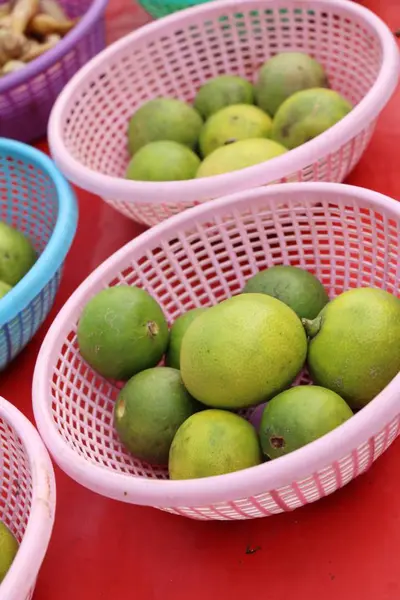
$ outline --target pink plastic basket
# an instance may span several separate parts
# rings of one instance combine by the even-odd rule
[[[216,477],[187,481],[169,481],[166,470],[152,467],[124,452],[113,427],[113,409],[118,390],[113,384],[96,375],[80,357],[76,340],[76,328],[83,306],[95,294],[107,286],[122,284],[138,285],[148,290],[162,306],[170,322],[187,309],[202,305],[212,305],[238,292],[248,278],[260,269],[280,263],[299,265],[316,273],[332,296],[352,287],[370,285],[398,293],[400,241],[400,205],[388,198],[364,189],[337,184],[305,183],[261,187],[194,208],[158,225],[124,247],[105,262],[78,288],[54,321],[40,351],[34,376],[33,402],[36,421],[43,439],[60,467],[79,483],[106,496],[126,502],[151,506],[197,519],[243,519],[266,516],[300,507],[335,491],[369,468],[398,435],[400,423],[400,375],[373,402],[338,429],[321,439],[287,456],[244,471]]]
[[[399,54],[393,35],[378,17],[365,8],[347,0],[238,0],[222,0],[183,11],[148,25],[117,42],[89,63],[67,86],[57,102],[50,121],[49,138],[53,155],[60,168],[69,179],[83,188],[99,195],[124,214],[142,223],[152,225],[195,204],[230,193],[273,182],[302,181],[342,181],[359,160],[370,139],[378,116],[395,89],[399,73]],[[133,112],[144,102],[159,95],[174,96],[191,102],[201,83],[218,74],[233,72],[253,80],[260,65],[274,53],[294,49],[310,53],[324,64],[332,85],[357,106],[345,119],[319,137],[279,158],[235,173],[190,181],[163,183],[134,182],[123,179],[128,161],[127,144],[127,123]]]
[[[57,46],[29,64],[23,69],[0,79],[0,137],[12,138],[29,143],[45,135],[49,116],[55,100],[65,85],[74,74],[105,46],[105,30],[104,14],[108,0],[59,0],[71,18],[82,17],[79,23]],[[0,0],[1,5],[6,0]]]
[[[28,600],[32,597],[37,576],[46,552],[52,531],[55,513],[55,486],[54,473],[49,456],[37,432],[29,420],[11,404],[0,397],[0,470],[1,476],[0,519],[9,527],[20,543],[19,550],[9,571],[0,586],[0,600]]]

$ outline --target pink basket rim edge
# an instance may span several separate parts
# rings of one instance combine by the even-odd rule
[[[56,488],[54,470],[47,450],[35,427],[18,409],[4,398],[0,397],[0,414],[15,430],[25,447],[29,459],[32,479],[32,498],[31,509],[26,530],[15,559],[0,587],[0,600],[19,600],[27,595],[35,583],[40,568],[46,553],[51,536],[55,517],[56,497]]]
[[[109,497],[132,503],[164,507],[206,505],[252,496],[290,484],[294,481],[305,478],[338,460],[365,442],[366,430],[370,438],[379,431],[383,422],[387,423],[400,413],[400,374],[369,405],[340,427],[322,438],[295,452],[279,459],[247,470],[216,477],[187,481],[164,481],[135,477],[108,471],[103,467],[92,464],[74,452],[62,439],[55,428],[48,404],[48,387],[51,375],[53,348],[59,345],[59,338],[72,311],[87,298],[87,291],[99,283],[109,280],[113,269],[125,255],[140,247],[146,248],[149,243],[158,244],[162,239],[187,225],[193,225],[201,218],[206,221],[208,215],[224,209],[248,205],[249,201],[271,196],[294,198],[296,193],[314,195],[320,193],[347,196],[353,200],[357,197],[385,210],[400,220],[400,205],[392,199],[377,192],[353,186],[333,183],[316,183],[312,182],[270,186],[232,195],[219,200],[217,210],[211,202],[192,208],[161,223],[124,246],[97,268],[77,289],[58,314],[47,334],[38,356],[34,375],[32,393],[35,419],[40,433],[49,450],[60,467],[74,479],[90,489]]]
[[[111,57],[155,31],[162,31],[190,16],[236,6],[235,0],[220,0],[184,10],[149,24],[117,41],[97,55],[71,79],[57,99],[50,117],[48,129],[49,144],[53,158],[68,179],[87,190],[103,197],[113,198],[130,203],[149,203],[158,204],[161,196],[164,203],[176,203],[177,196],[183,201],[203,201],[285,177],[306,167],[325,155],[337,150],[361,131],[380,113],[396,89],[400,73],[400,56],[397,44],[392,33],[384,22],[370,10],[349,0],[313,0],[310,5],[334,5],[348,12],[362,17],[377,31],[383,47],[383,63],[377,79],[371,89],[350,114],[321,135],[300,147],[272,160],[232,173],[188,181],[155,183],[130,181],[100,173],[83,165],[70,154],[64,143],[62,130],[63,114],[76,89],[86,82],[90,74],[104,66]],[[277,0],[263,0],[266,5],[274,4]],[[246,0],[250,4],[255,0]]]
[[[27,65],[23,69],[10,74],[0,82],[0,94],[4,93],[19,85],[26,83],[33,78],[59,61],[61,57],[67,54],[88,32],[91,27],[102,15],[105,11],[109,0],[93,0],[89,8],[72,31],[68,34],[53,48]]]

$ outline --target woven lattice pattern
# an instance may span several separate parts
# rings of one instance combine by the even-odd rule
[[[379,206],[341,193],[311,193],[309,187],[301,185],[284,196],[260,190],[249,198],[244,193],[239,201],[210,209],[195,220],[182,218],[146,240],[134,242],[120,253],[118,260],[100,267],[98,276],[55,325],[45,353],[51,363],[39,364],[38,369],[45,390],[36,401],[37,410],[48,414],[56,434],[72,452],[68,472],[86,485],[85,472],[93,485],[93,477],[98,478],[96,486],[103,493],[126,500],[125,483],[117,477],[128,474],[135,478],[168,479],[166,470],[155,468],[129,455],[122,447],[114,430],[112,412],[119,388],[95,374],[80,357],[76,339],[77,322],[84,302],[105,286],[125,284],[142,286],[161,304],[170,323],[183,312],[193,307],[212,305],[239,292],[247,280],[260,269],[284,263],[300,266],[316,274],[332,297],[347,289],[362,286],[375,286],[397,294],[400,244],[400,216],[394,216]],[[400,416],[396,414],[370,423],[361,444],[345,454],[337,453],[317,472],[310,472],[298,481],[289,480],[279,489],[266,489],[256,496],[247,497],[246,475],[243,473],[243,495],[213,506],[197,506],[194,497],[189,505],[167,507],[168,511],[204,519],[237,519],[259,517],[299,507],[333,492],[367,469],[398,436]],[[261,480],[267,479],[271,462],[259,467]],[[56,459],[61,449],[51,446]],[[127,501],[135,502],[134,491]],[[357,415],[350,421],[357,427]],[[49,430],[41,429],[45,440]],[[305,373],[303,383],[310,382]],[[288,465],[292,455],[284,458]],[[77,470],[74,461],[81,463]]]
[[[0,518],[11,530],[20,543],[21,542],[27,525],[30,511],[32,494],[32,485],[29,461],[25,448],[15,431],[4,419],[0,418]]]
[[[4,221],[21,231],[30,239],[39,255],[43,252],[53,232],[58,216],[58,205],[59,201],[56,187],[50,176],[37,165],[21,158],[19,154],[11,153],[0,155],[0,220]],[[53,303],[60,279],[60,269],[51,280],[30,303],[23,308],[15,317],[0,327],[0,371],[26,346],[46,317]]]
[[[53,526],[55,506],[55,490],[54,475],[49,457],[35,428],[15,407],[4,399],[0,397],[0,518],[17,539],[19,546],[16,556],[0,587],[0,600],[30,600],[33,596],[37,576],[47,549]]]

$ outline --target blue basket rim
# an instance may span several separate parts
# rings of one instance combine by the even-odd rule
[[[46,246],[34,265],[15,287],[0,300],[0,327],[15,318],[45,287],[53,277],[62,264],[72,244],[76,232],[78,221],[78,206],[76,196],[72,188],[51,159],[41,151],[20,142],[0,137],[0,154],[11,152],[20,156],[22,160],[30,161],[39,165],[47,173],[54,183],[57,191],[58,201],[58,215],[54,229]]]

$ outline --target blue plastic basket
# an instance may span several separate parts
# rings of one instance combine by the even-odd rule
[[[138,3],[152,16],[156,18],[160,18],[181,10],[203,4],[211,0],[138,0]]]
[[[0,372],[26,346],[46,318],[53,304],[60,281],[64,261],[72,243],[76,231],[78,214],[76,198],[72,189],[50,158],[41,152],[22,143],[0,138],[0,219],[15,227],[26,235],[32,242],[39,255],[37,262],[24,278],[5,296],[0,301]]]

